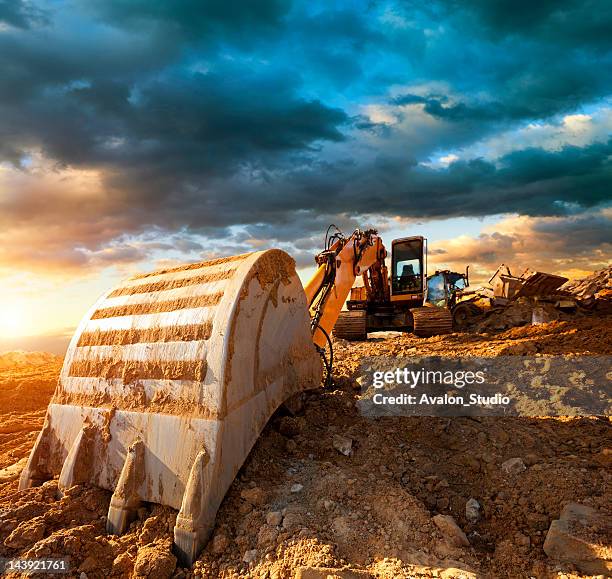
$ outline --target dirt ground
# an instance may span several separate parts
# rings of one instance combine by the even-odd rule
[[[270,421],[221,506],[212,539],[192,569],[178,569],[171,548],[175,511],[152,505],[142,509],[126,536],[106,537],[104,530],[110,492],[84,486],[73,487],[60,501],[56,497],[56,481],[18,493],[15,473],[0,471],[0,557],[68,556],[76,577],[134,576],[139,577],[228,577],[291,578],[298,566],[362,569],[372,577],[510,577],[583,577],[570,565],[549,561],[542,547],[548,527],[569,501],[579,502],[612,514],[612,425],[610,420],[593,418],[364,418],[355,408],[358,387],[354,379],[361,357],[368,355],[409,355],[476,356],[570,354],[602,355],[612,353],[612,316],[518,327],[498,333],[450,335],[421,339],[408,335],[371,335],[367,343],[335,342],[334,387],[307,393],[303,410],[294,416],[279,411]],[[62,362],[56,358],[33,364],[18,360],[0,367],[0,469],[28,456]],[[445,539],[433,517],[452,515],[470,543]],[[352,453],[347,457],[334,448],[334,434],[352,439]],[[527,468],[511,476],[501,468],[502,462],[519,457]],[[473,498],[481,505],[479,520],[466,519],[466,501]]]

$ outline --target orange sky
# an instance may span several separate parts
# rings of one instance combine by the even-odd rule
[[[13,349],[41,349],[61,353],[82,316],[101,294],[124,278],[140,271],[183,261],[178,259],[165,259],[163,255],[158,260],[146,259],[128,263],[110,261],[79,267],[70,264],[62,268],[61,264],[54,264],[47,270],[36,260],[31,265],[31,271],[26,271],[24,262],[20,262],[20,269],[8,267],[6,263],[0,263],[0,286],[4,295],[0,307],[0,350]],[[609,264],[610,245],[604,245],[595,252],[580,251],[577,243],[573,243],[573,253],[568,250],[572,245],[572,240],[556,233],[555,225],[567,226],[558,218],[535,218],[507,216],[492,224],[475,223],[480,229],[477,235],[462,234],[451,238],[440,238],[440,231],[450,227],[449,222],[427,222],[417,223],[399,219],[384,222],[381,233],[388,246],[394,237],[418,234],[429,236],[429,273],[438,268],[450,268],[462,272],[469,263],[472,283],[484,282],[502,262],[508,263],[518,274],[527,266],[534,269],[558,273],[570,277],[580,277]],[[315,271],[310,267],[302,267],[299,271],[304,281]],[[188,255],[184,261],[209,258],[211,253],[199,256]],[[266,246],[265,242],[253,240],[252,245],[258,249]]]

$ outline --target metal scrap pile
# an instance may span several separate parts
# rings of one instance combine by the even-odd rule
[[[502,264],[489,281],[489,286],[466,292],[463,297],[479,307],[465,324],[468,331],[480,333],[503,330],[518,326],[548,322],[557,320],[562,321],[569,320],[577,316],[612,313],[612,266],[597,272],[583,279],[569,282],[563,277],[547,273],[526,271],[521,276],[514,276],[506,265]]]

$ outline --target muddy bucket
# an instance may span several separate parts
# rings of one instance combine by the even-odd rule
[[[46,421],[19,481],[21,490],[59,475],[60,491],[80,483],[90,483],[113,492],[108,515],[108,532],[119,534],[125,531],[142,501],[167,505],[179,511],[174,532],[176,550],[183,564],[191,564],[209,537],[221,501],[268,419],[279,405],[294,394],[320,385],[322,363],[312,341],[306,298],[292,258],[280,250],[269,250],[158,271],[134,277],[106,293],[85,316],[70,343],[58,385],[46,415]]]

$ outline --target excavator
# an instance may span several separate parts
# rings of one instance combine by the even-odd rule
[[[421,328],[440,327],[438,308],[423,308],[425,287],[424,238],[406,238],[392,242],[392,274],[389,278],[385,262],[387,252],[376,230],[356,230],[348,237],[329,229],[324,250],[316,256],[317,270],[304,288],[296,273],[294,260],[282,250],[273,249],[179,266],[136,275],[104,293],[85,315],[73,335],[43,426],[19,480],[21,490],[55,479],[60,496],[77,483],[94,485],[112,492],[107,517],[107,533],[119,535],[125,532],[144,503],[163,504],[178,510],[174,531],[174,549],[182,565],[192,565],[210,537],[221,502],[269,418],[281,404],[321,384],[325,365],[331,371],[331,331],[362,333],[364,315],[378,325],[397,324]],[[340,314],[358,275],[366,282],[365,301],[351,295],[354,308]],[[433,311],[433,324],[425,321],[427,309]]]
[[[424,337],[451,332],[453,327],[452,305],[454,305],[450,283],[444,286],[448,300],[438,304],[427,296],[437,294],[431,291],[432,279],[427,277],[427,264],[426,239],[421,236],[412,236],[393,240],[391,248],[391,276],[385,263],[386,251],[379,252],[378,261],[365,271],[360,272],[364,285],[351,288],[346,311],[341,311],[334,327],[334,336],[350,340],[366,340],[368,332],[384,330],[398,330],[412,332],[417,336]],[[436,272],[436,276],[443,275],[450,280],[451,272]],[[467,283],[467,277],[457,274],[457,280],[462,279]]]

